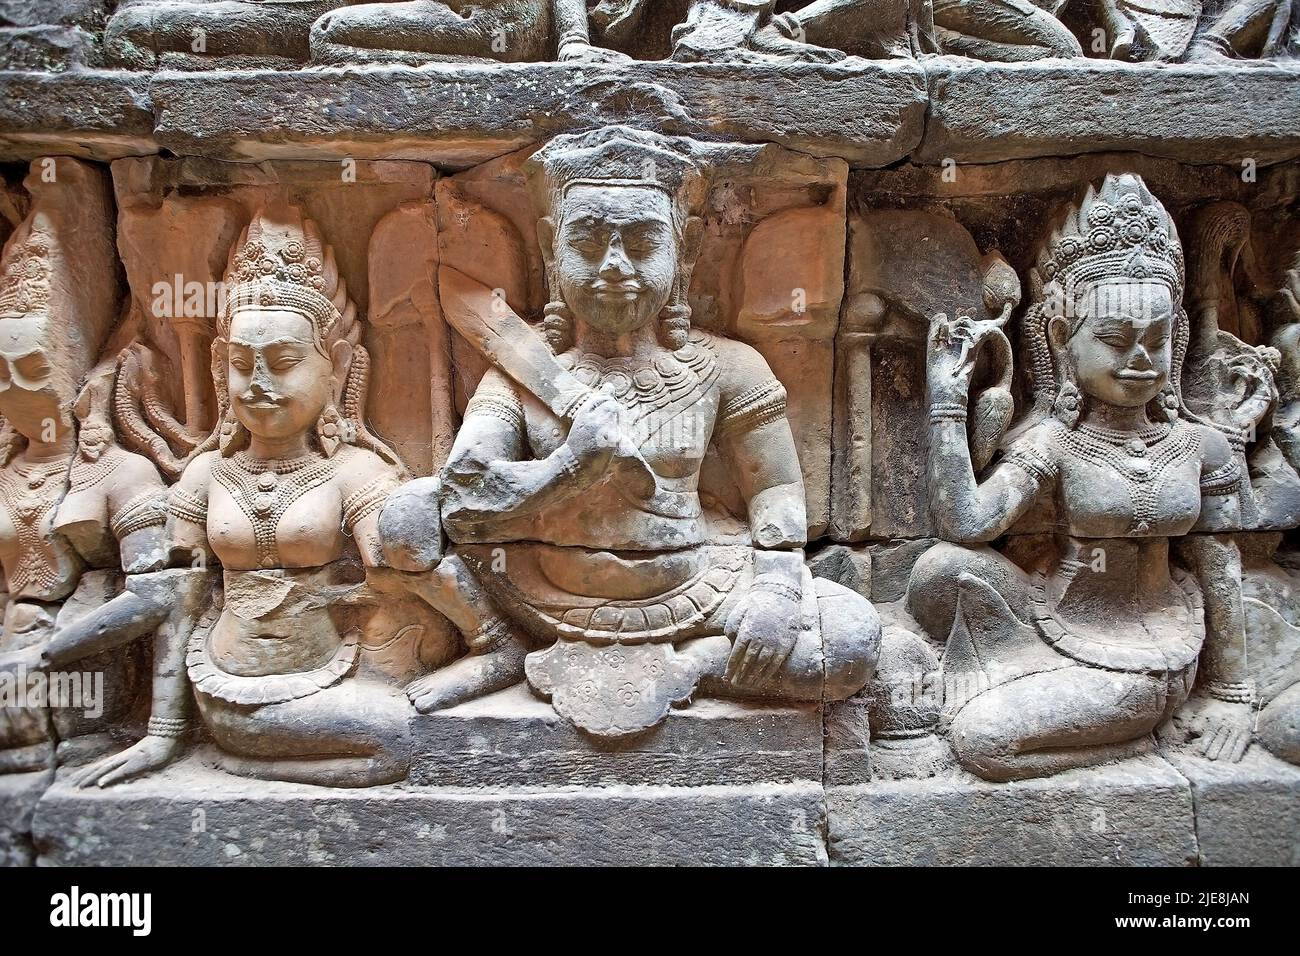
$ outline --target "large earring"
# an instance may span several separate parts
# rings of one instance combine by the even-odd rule
[[[227,456],[242,447],[243,439],[243,428],[234,415],[233,410],[228,410],[226,415],[221,424],[219,434],[219,448],[223,456]]]
[[[1172,423],[1178,419],[1180,412],[1180,403],[1179,398],[1172,384],[1167,384],[1161,391],[1155,400],[1158,413],[1168,422]]]
[[[1053,405],[1053,416],[1071,429],[1076,426],[1082,413],[1083,397],[1076,385],[1071,381],[1067,380],[1058,393]]]
[[[659,331],[662,344],[671,351],[676,351],[686,346],[689,339],[691,308],[687,305],[674,303],[667,306],[662,310],[659,316]]]
[[[343,432],[343,420],[334,403],[330,402],[322,413],[318,420],[316,427],[317,434],[322,450],[326,457],[332,457],[337,451],[342,442]]]
[[[557,299],[545,305],[543,324],[544,335],[553,353],[559,356],[574,345],[573,316],[568,307],[562,300]]]

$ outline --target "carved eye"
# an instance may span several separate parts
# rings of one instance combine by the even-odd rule
[[[271,369],[278,371],[285,371],[291,369],[301,363],[302,359],[294,356],[286,356],[271,363]]]
[[[230,361],[230,366],[241,372],[247,372],[251,370],[252,366],[250,362],[246,359],[241,357],[232,357]]]
[[[1096,337],[1105,344],[1118,349],[1122,349],[1127,347],[1129,343],[1128,337],[1124,334],[1120,332],[1107,332],[1096,335]]]

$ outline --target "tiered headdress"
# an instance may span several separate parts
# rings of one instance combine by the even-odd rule
[[[609,126],[595,131],[558,136],[531,156],[525,166],[537,209],[552,216],[557,215],[569,190],[580,185],[654,188],[667,194],[672,202],[672,216],[679,235],[690,217],[698,213],[708,192],[705,176],[691,154],[689,144],[680,139],[622,126]],[[686,300],[694,262],[686,262],[679,269],[672,297],[660,318],[662,339],[673,349],[684,346],[689,328],[690,308]],[[572,319],[562,299],[556,275],[548,262],[549,303],[546,307],[545,332],[555,352],[564,352],[572,338]]]
[[[324,243],[314,222],[303,217],[297,208],[281,200],[260,210],[236,243],[225,277],[226,305],[219,324],[222,337],[228,335],[230,322],[236,312],[245,309],[288,309],[303,315],[313,324],[317,344],[327,352],[329,343],[345,337],[355,344],[359,334],[355,305],[350,301],[344,280],[339,274],[332,250]]]
[[[1031,360],[1030,377],[1036,405],[1030,419],[1047,415],[1072,384],[1065,381],[1063,370],[1056,367],[1048,344],[1047,324],[1058,308],[1072,306],[1074,298],[1088,283],[1109,279],[1155,280],[1169,286],[1174,307],[1173,352],[1170,380],[1157,402],[1162,415],[1173,416],[1182,406],[1179,382],[1189,336],[1188,322],[1183,309],[1184,257],[1174,220],[1136,174],[1108,174],[1098,189],[1089,184],[1083,198],[1061,212],[1041,249],[1030,282],[1032,301],[1024,321],[1024,336]],[[1068,408],[1055,407],[1057,415],[1069,421],[1076,417],[1081,398],[1065,395]],[[1075,312],[1071,329],[1076,332],[1084,316]]]
[[[317,425],[317,435],[324,453],[331,456],[344,442],[368,449],[401,470],[402,466],[394,451],[369,432],[365,422],[365,404],[368,393],[370,366],[369,354],[361,343],[362,327],[331,249],[323,240],[316,225],[291,204],[279,199],[258,211],[233,248],[226,274],[226,303],[218,322],[219,340],[227,340],[234,315],[243,310],[285,309],[302,315],[312,324],[315,346],[328,358],[335,343],[346,340],[354,350],[338,407],[331,401]],[[192,453],[192,457],[218,446],[228,455],[245,445],[247,436],[231,409],[225,368],[214,345],[214,380],[221,409],[217,432]]]

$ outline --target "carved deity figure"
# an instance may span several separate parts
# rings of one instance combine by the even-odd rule
[[[282,66],[305,62],[477,60],[528,62],[547,60],[554,45],[561,60],[603,61],[627,57],[591,46],[585,0],[396,0],[356,4],[341,0],[137,0],[123,5],[109,22],[104,41],[109,57],[125,66],[145,69],[160,66],[159,58],[171,53],[169,64],[201,64],[216,57],[233,66]]]
[[[414,587],[462,628],[472,653],[409,687],[418,710],[439,709],[524,678],[565,717],[590,734],[619,738],[653,726],[702,687],[719,693],[807,701],[848,697],[871,676],[880,634],[876,613],[867,600],[833,582],[812,578],[803,561],[806,517],[803,482],[780,383],[753,347],[691,328],[687,292],[703,231],[704,178],[685,141],[618,127],[555,139],[531,158],[527,170],[543,215],[537,227],[551,291],[542,338],[487,289],[447,266],[440,271],[445,314],[493,363],[470,402],[437,491],[394,497],[383,513],[384,542],[407,556],[430,550],[418,541],[439,511],[452,548]],[[739,520],[705,507],[705,458],[715,454],[748,505]]]
[[[1187,700],[1199,667],[1211,687],[1230,680],[1230,662],[1242,644],[1240,560],[1229,532],[1240,529],[1241,468],[1229,442],[1219,430],[1185,419],[1177,385],[1190,331],[1182,306],[1184,260],[1174,222],[1139,177],[1112,174],[1067,209],[1041,249],[1030,280],[1031,304],[1023,325],[1035,404],[991,468],[978,476],[972,466],[965,421],[971,370],[982,341],[994,334],[989,324],[936,316],[929,331],[928,382],[931,421],[929,473],[934,518],[945,539],[919,559],[908,585],[908,608],[932,639],[946,643],[942,663],[948,733],[960,763],[978,775],[1000,781],[1045,775],[1142,753],[1152,745],[1152,733]],[[1249,707],[1217,699],[1203,714],[1206,756],[1238,759],[1251,738]],[[1013,533],[1002,553],[987,544],[1009,532]]]
[[[76,666],[81,677],[104,674],[102,707],[90,699],[95,689],[87,687],[82,700],[0,708],[0,773],[51,767],[57,744],[59,761],[70,762],[104,747],[110,724],[131,706],[134,664],[128,653],[61,655],[53,645],[56,630],[119,592],[123,576],[154,570],[162,564],[165,487],[152,463],[117,446],[106,404],[113,380],[112,362],[81,389],[118,311],[111,200],[102,174],[74,159],[38,160],[25,184],[34,207],[6,244],[0,274],[0,414],[5,419],[0,439],[0,557],[8,592],[0,644],[0,666],[13,677],[54,663]]]
[[[409,769],[409,704],[397,687],[356,674],[367,618],[366,571],[382,563],[377,531],[380,506],[403,472],[393,453],[369,433],[363,420],[370,367],[355,309],[328,245],[296,208],[280,201],[259,211],[233,250],[226,277],[227,299],[213,347],[213,366],[222,415],[217,431],[189,462],[170,496],[168,532],[172,549],[188,567],[162,572],[140,590],[156,605],[173,606],[173,627],[162,629],[155,655],[154,700],[148,735],[132,748],[82,772],[80,782],[106,784],[164,765],[178,753],[192,698],[227,770],[241,775],[338,786],[364,786],[400,779]],[[221,562],[223,586],[206,611],[208,563]]]

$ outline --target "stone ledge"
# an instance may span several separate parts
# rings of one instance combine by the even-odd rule
[[[909,158],[918,163],[978,163],[1110,151],[1131,151],[1197,163],[1238,164],[1248,156],[1263,164],[1300,156],[1300,64],[1272,63],[1223,67],[1121,63],[1091,59],[998,65],[942,56],[921,61],[850,61],[835,65],[770,66],[652,62],[615,66],[536,64],[323,67],[292,71],[273,70],[139,73],[81,69],[57,74],[0,72],[0,159],[25,159],[51,152],[105,159],[160,151],[245,162],[267,159],[409,159],[455,168],[471,166],[564,132],[622,122],[700,138],[778,144],[815,155],[840,157],[860,168],[882,167]]]
[[[417,718],[412,727],[417,746],[409,783],[416,786],[587,786],[644,785],[693,786],[820,780],[822,773],[822,716],[818,706],[786,707],[703,698],[672,712],[664,723],[617,745],[594,740],[560,718],[551,706],[520,685],[470,703]]]
[[[1055,777],[997,785],[961,773],[920,780],[881,781],[866,785],[827,787],[829,854],[833,865],[1195,865],[1198,861],[1191,789],[1185,778],[1159,757],[1150,756],[1103,767],[1068,772]]]
[[[1169,755],[1170,762],[1190,782],[1195,806],[1200,863],[1205,866],[1300,866],[1300,769],[1271,756],[1261,746],[1253,745],[1239,764],[1223,764],[1184,754]]]
[[[825,864],[823,790],[817,782],[748,786],[486,789],[403,787],[342,790],[244,780],[207,769],[193,756],[155,776],[103,790],[77,790],[57,782],[38,803],[33,828],[40,865],[602,865],[776,864],[816,865]]]
[[[996,64],[946,57],[927,62],[930,114],[923,142],[913,157],[917,163],[940,163],[946,158],[972,163],[989,163],[1015,159],[1110,151],[1134,151],[1191,162],[1239,165],[1248,156],[1263,165],[1300,156],[1300,63],[1259,63],[1227,68],[1185,64],[1135,64],[1087,59]]]
[[[45,772],[0,775],[0,867],[33,866],[34,858],[31,836],[32,818],[36,805],[50,783],[50,774]]]
[[[149,96],[150,79],[147,75],[89,70],[53,74],[43,73],[0,72],[0,156],[9,159],[26,159],[49,154],[70,155],[98,161],[154,153],[159,149],[154,137],[154,115]]]

